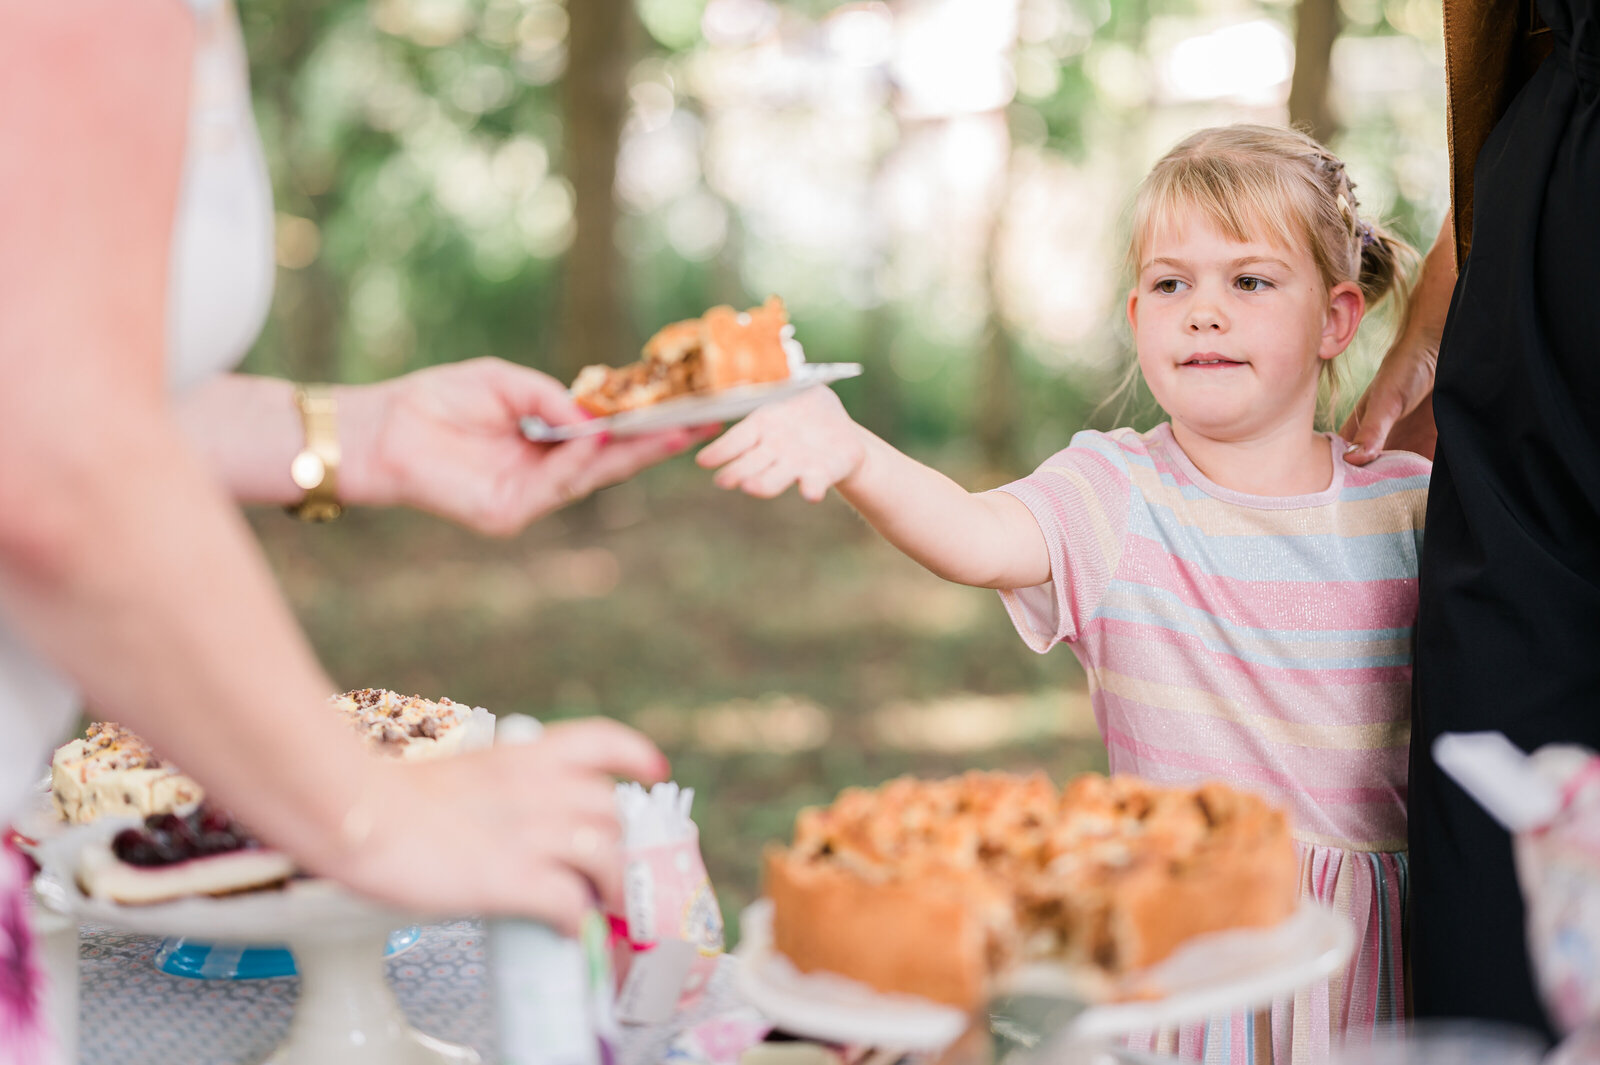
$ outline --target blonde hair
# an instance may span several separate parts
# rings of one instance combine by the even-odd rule
[[[1375,222],[1363,219],[1344,163],[1309,135],[1292,128],[1240,124],[1201,130],[1184,139],[1156,163],[1138,189],[1132,211],[1128,266],[1136,277],[1152,234],[1197,213],[1223,234],[1240,243],[1256,237],[1285,248],[1309,250],[1326,290],[1345,282],[1358,283],[1369,310],[1395,291],[1404,302],[1408,295],[1408,275],[1419,256],[1411,246]],[[1334,397],[1338,390],[1331,359],[1324,370]]]

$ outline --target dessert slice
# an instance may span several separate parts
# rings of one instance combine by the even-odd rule
[[[85,851],[77,871],[78,886],[90,897],[130,905],[159,903],[194,895],[225,895],[282,885],[295,874],[294,862],[285,854],[265,847],[224,811],[205,806],[183,815],[168,813],[147,817],[142,827],[123,829],[104,845]]]
[[[114,723],[94,723],[84,739],[70,742],[55,753],[52,776],[52,802],[65,818],[78,824],[113,814],[132,814],[146,819],[142,828],[124,830],[104,845],[86,850],[77,873],[85,894],[128,904],[161,902],[187,895],[228,894],[279,885],[296,873],[289,856],[264,846],[226,813],[203,804],[201,786],[158,757],[141,738]],[[446,698],[435,701],[379,689],[362,689],[329,698],[330,706],[380,755],[412,760],[442,757],[461,751],[469,742],[476,710]]]
[[[143,739],[119,725],[107,722],[89,724],[85,737],[73,740],[57,749],[52,757],[51,778],[52,805],[64,820],[76,824],[87,823],[105,815],[146,816],[196,805],[205,797],[203,787],[175,767],[163,761]]]
[[[53,753],[51,776],[51,803],[62,818],[72,824],[88,823],[104,816],[148,816],[193,808],[205,798],[202,786],[156,753],[146,741],[122,726],[108,721],[89,724],[85,737],[64,744]],[[329,702],[377,753],[410,760],[454,754],[466,745],[474,709],[446,698],[435,701],[370,687],[332,697]]]
[[[594,415],[604,416],[639,408],[679,396],[710,393],[738,385],[779,381],[790,377],[790,358],[785,342],[791,332],[782,299],[772,295],[762,306],[741,313],[726,305],[713,308],[700,318],[674,323],[661,329],[645,344],[641,361],[618,368],[596,365],[585,367],[573,381],[572,393],[579,405]]]
[[[460,751],[466,743],[472,708],[444,697],[435,701],[416,696],[403,696],[390,690],[365,688],[345,693],[330,700],[334,707],[376,753],[408,760],[440,757]]]

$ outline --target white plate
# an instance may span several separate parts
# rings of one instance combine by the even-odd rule
[[[881,993],[852,980],[829,973],[801,973],[772,945],[772,902],[761,898],[741,914],[741,941],[734,954],[741,962],[734,972],[736,989],[743,999],[780,1027],[794,1034],[844,1043],[886,1047],[908,1051],[940,1049],[954,1040],[968,1026],[967,1012],[915,996]]]
[[[1293,916],[1271,929],[1234,931],[1197,937],[1162,963],[1129,977],[1120,985],[1148,996],[1135,1001],[1109,1002],[1087,1008],[1075,1021],[1070,1034],[1076,1039],[1098,1040],[1258,1007],[1324,978],[1348,962],[1355,938],[1349,922],[1319,905],[1305,901]],[[742,914],[736,987],[749,1003],[784,1029],[812,1038],[909,1050],[940,1049],[954,1040],[968,1025],[967,1012],[912,996],[885,994],[831,973],[800,974],[771,944],[771,901],[759,900]],[[1035,964],[1018,971],[1003,990],[1071,995],[1086,982],[1066,967]]]
[[[532,415],[521,420],[520,429],[528,439],[538,442],[558,442],[605,432],[615,436],[627,436],[663,430],[724,422],[743,417],[764,404],[791,396],[813,386],[857,376],[863,371],[860,363],[803,363],[793,369],[790,377],[783,381],[734,387],[713,394],[685,396],[638,409],[567,425],[553,426]]]

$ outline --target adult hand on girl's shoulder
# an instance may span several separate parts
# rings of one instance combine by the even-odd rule
[[[1407,450],[1431,459],[1434,453],[1436,438],[1431,399],[1438,356],[1438,344],[1424,339],[1402,338],[1390,351],[1341,430],[1341,436],[1353,445],[1345,458],[1354,465],[1365,465],[1385,450]]]
[[[557,426],[585,419],[562,383],[536,370],[492,357],[426,368],[375,386],[351,390],[352,420],[363,428],[352,430],[357,453],[345,459],[359,493],[358,502],[407,505],[439,515],[489,535],[512,535],[537,519],[600,488],[623,480],[713,434],[717,427],[673,430],[619,439],[591,436],[553,445],[528,442],[519,431],[520,418],[531,414]]]
[[[1411,451],[1432,459],[1437,438],[1430,404],[1441,342],[1456,277],[1452,215],[1448,211],[1412,289],[1404,328],[1387,353],[1379,369],[1340,433],[1355,446],[1347,455],[1348,462],[1364,466],[1387,448]]]
[[[739,489],[759,498],[774,498],[793,484],[798,484],[800,494],[811,503],[822,500],[830,487],[846,479],[859,469],[866,458],[862,434],[831,389],[818,385],[789,400],[762,406],[697,454],[696,462],[706,469],[719,469],[713,481],[724,489]]]

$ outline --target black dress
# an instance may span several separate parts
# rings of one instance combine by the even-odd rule
[[[1434,402],[1439,438],[1422,556],[1410,787],[1411,953],[1414,1005],[1417,1016],[1498,1018],[1546,1028],[1526,957],[1522,908],[1506,834],[1433,765],[1433,738],[1446,731],[1500,730],[1527,751],[1557,740],[1600,748],[1600,0],[1538,0],[1553,37],[1553,52],[1518,94],[1477,157],[1471,248],[1459,276],[1441,346]]]

